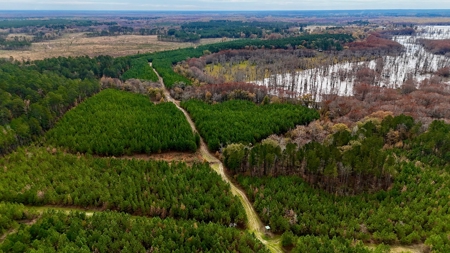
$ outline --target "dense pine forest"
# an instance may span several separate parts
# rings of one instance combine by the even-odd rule
[[[255,143],[272,134],[283,133],[294,127],[295,125],[308,123],[318,117],[317,112],[302,106],[290,104],[274,104],[256,105],[252,102],[243,100],[232,100],[222,103],[213,105],[197,100],[190,100],[181,104],[190,114],[195,122],[200,133],[205,139],[210,150],[215,151],[229,143]]]
[[[66,78],[77,79],[96,79],[105,76],[114,78],[118,78],[131,67],[131,60],[129,57],[115,58],[108,56],[100,56],[91,58],[87,56],[84,57],[70,57],[66,58],[64,57],[50,58],[43,60],[34,61],[30,68],[38,70],[40,72],[53,72],[65,76]]]
[[[139,58],[132,61],[131,64],[132,67],[125,72],[121,77],[124,80],[130,79],[132,78],[144,80],[148,80],[156,82],[158,81],[158,78],[156,74],[150,66],[147,60],[143,58]]]
[[[360,19],[350,28],[336,27],[299,35],[303,24],[284,22],[199,21],[154,31],[167,33],[160,40],[191,41],[204,37],[238,36],[242,39],[166,51],[113,58],[109,56],[52,58],[37,61],[6,59],[0,62],[0,252],[270,252],[390,252],[390,247],[405,246],[418,247],[424,252],[450,252],[449,188],[450,126],[445,107],[448,90],[448,67],[442,59],[434,70],[426,58],[425,78],[415,80],[408,72],[401,85],[384,87],[379,80],[389,77],[382,60],[409,52],[394,36],[414,36],[419,29],[376,29]],[[136,30],[116,23],[66,22],[33,20],[0,23],[4,28],[26,30],[33,22],[43,29],[69,29],[73,27],[108,26],[111,33],[102,35],[132,34]],[[315,80],[328,74],[332,77],[329,85],[345,82],[348,77],[355,77],[352,95],[325,94]],[[443,57],[446,53],[445,40],[419,40],[415,45]],[[311,80],[297,73],[312,69]],[[188,165],[184,158],[201,157]],[[72,211],[63,212],[51,210],[62,207]],[[99,30],[91,30],[89,36],[96,36]],[[363,64],[352,69],[350,62]]]
[[[202,38],[274,38],[281,37],[281,33],[292,35],[302,30],[305,24],[292,23],[286,22],[259,22],[255,21],[251,22],[234,21],[224,20],[211,20],[206,22],[202,21],[196,22],[191,22],[184,24],[178,29],[173,28],[168,30],[166,34],[157,36],[159,40],[175,41],[179,42],[184,41],[191,41],[195,42]]]
[[[222,181],[218,175],[211,170],[207,164],[194,164],[191,168],[183,163],[175,163],[170,165],[166,162],[148,161],[105,158],[96,158],[89,156],[78,156],[65,153],[56,149],[46,148],[29,147],[17,151],[0,159],[0,167],[7,168],[0,180],[1,187],[0,194],[1,200],[32,205],[45,205],[74,206],[93,209],[114,210],[130,213],[136,215],[165,218],[170,217],[220,223],[226,225],[233,223],[245,225],[245,216],[241,204],[238,199],[230,194],[229,186]]]
[[[0,154],[4,154],[16,148],[17,146],[26,144],[36,139],[46,131],[53,127],[57,119],[62,116],[65,112],[78,103],[98,92],[100,88],[98,81],[91,79],[80,80],[67,78],[50,71],[40,73],[27,67],[23,67],[2,61],[0,64],[0,130],[3,134],[0,135]]]
[[[1,201],[0,204],[0,236],[7,232],[13,229],[17,229],[20,225],[22,223],[30,222],[34,219],[38,217],[37,211],[36,213],[26,209],[22,204],[15,204]]]
[[[134,217],[125,214],[112,212],[96,213],[91,216],[81,213],[46,212],[37,223],[30,226],[22,226],[17,233],[7,238],[0,246],[1,252],[127,252],[131,253],[156,251],[161,252],[191,252],[195,251],[208,252],[268,252],[261,243],[249,234],[232,228],[227,228],[217,224],[169,219]]]
[[[284,246],[305,249],[305,235],[336,237],[388,244],[411,244],[424,243],[432,246],[435,252],[445,252],[450,249],[448,238],[444,236],[448,230],[447,201],[441,197],[446,196],[450,190],[447,185],[448,156],[447,147],[449,140],[447,133],[450,126],[441,121],[434,121],[426,132],[420,133],[418,126],[411,118],[403,116],[393,118],[389,116],[381,123],[368,122],[354,132],[338,131],[322,144],[308,144],[296,151],[296,146],[287,144],[283,152],[272,139],[250,149],[241,149],[235,145],[228,146],[224,152],[225,162],[238,173],[237,180],[244,187],[261,218],[275,230],[283,233]],[[368,192],[350,196],[342,196],[343,193],[356,192],[360,189],[359,183],[367,184]],[[386,183],[384,190],[370,191],[376,189],[379,182]],[[351,140],[353,136],[358,136],[359,140]],[[377,145],[374,138],[380,138]],[[327,150],[337,146],[337,150]],[[341,161],[331,160],[340,157]],[[309,164],[311,159],[316,165]]]
[[[49,144],[67,147],[71,152],[81,152],[91,154],[120,156],[124,154],[147,153],[158,153],[171,150],[196,152],[198,142],[183,114],[171,103],[161,103],[155,106],[145,95],[135,94],[109,89],[102,92],[86,101],[64,115],[55,127],[46,134],[46,139]]]
[[[450,244],[446,235],[448,228],[447,201],[441,196],[447,196],[449,191],[447,184],[446,168],[435,168],[427,166],[418,167],[412,163],[402,162],[402,167],[391,189],[373,194],[366,194],[353,197],[340,197],[321,191],[315,190],[299,177],[289,176],[255,178],[246,176],[239,176],[238,181],[246,190],[261,218],[275,230],[280,232],[289,231],[301,238],[292,240],[284,246],[301,244],[302,236],[309,235],[325,236],[329,238],[340,237],[378,243],[393,244],[416,244],[422,242],[437,248],[436,252],[447,252]]]
[[[228,145],[223,152],[224,163],[232,173],[241,174],[249,174],[253,176],[265,176],[294,175],[302,177],[312,185],[337,194],[351,194],[382,189],[386,190],[390,187],[394,177],[400,169],[398,156],[394,153],[390,146],[407,142],[416,136],[420,126],[415,124],[413,118],[403,115],[394,117],[388,116],[381,122],[368,121],[360,124],[351,130],[338,124],[332,133],[322,142],[310,142],[300,148],[296,143],[288,142],[284,147],[272,140],[268,139],[251,147],[237,144]]]

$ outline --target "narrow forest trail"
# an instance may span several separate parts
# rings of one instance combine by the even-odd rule
[[[0,244],[2,244],[8,236],[14,234],[18,232],[18,229],[16,228],[14,228],[7,231],[2,235],[0,237]],[[24,224],[28,226],[35,224],[40,217],[33,218],[35,219],[19,222],[19,224]]]
[[[232,182],[225,173],[223,163],[213,155],[208,149],[202,137],[200,139],[200,151],[203,159],[207,161],[216,172],[221,176],[223,180],[229,184],[231,188],[231,192],[240,199],[246,213],[248,230],[255,235],[257,239],[261,241],[271,252],[283,252],[281,245],[281,238],[273,239],[266,239],[264,226],[249,200],[244,192]],[[164,94],[167,101],[175,104],[180,111],[182,111],[194,132],[198,132],[195,125],[190,116],[180,105],[180,102],[172,98],[169,91],[165,86],[163,80],[157,71],[150,65],[160,80],[159,81],[162,86],[164,90]]]
[[[98,212],[102,212],[103,210],[86,209],[77,207],[69,207],[49,206],[29,206],[29,208],[42,214],[43,213],[47,211],[53,210],[54,211],[64,212],[68,214],[71,212],[81,212],[86,214],[86,216],[91,216],[95,213]]]
[[[90,210],[86,210],[81,208],[69,207],[44,206],[43,206],[25,206],[30,210],[35,211],[40,214],[36,217],[30,220],[19,222],[19,224],[24,224],[28,226],[32,226],[33,225],[41,218],[43,213],[51,210],[64,212],[68,214],[71,212],[75,212],[76,211],[85,213],[88,217],[92,216],[95,212],[99,212],[98,211]],[[6,238],[10,235],[14,234],[18,232],[18,228],[14,228],[7,231],[2,235],[0,237],[0,244],[3,243]]]

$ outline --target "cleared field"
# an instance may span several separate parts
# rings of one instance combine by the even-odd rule
[[[71,34],[67,34],[60,38],[55,40],[33,43],[30,50],[0,50],[0,58],[8,58],[12,57],[17,60],[40,60],[45,58],[49,58],[61,56],[65,57],[72,56],[82,56],[86,55],[91,56],[106,55],[110,55],[115,57],[135,54],[140,53],[145,53],[168,50],[194,46],[198,44],[188,43],[179,43],[158,41],[156,35],[147,36],[133,35],[127,35],[112,37],[86,37],[84,33],[75,33]],[[222,39],[203,39],[199,44],[205,44],[218,42]]]
[[[403,16],[398,17],[394,17],[390,16],[392,17],[380,17],[367,19],[370,21],[368,22],[374,22],[385,23],[388,18],[389,22],[396,23],[408,23],[419,24],[423,25],[428,24],[448,23],[450,22],[450,18],[448,17],[401,17]]]

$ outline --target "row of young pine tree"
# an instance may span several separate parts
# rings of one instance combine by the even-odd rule
[[[199,141],[199,136],[194,134],[183,113],[177,109],[173,103],[162,103],[154,105],[147,96],[110,89],[101,92],[78,106],[64,115],[57,125],[46,134],[46,141],[52,145],[68,147],[69,151],[110,156],[130,155],[137,153],[158,153],[171,150],[196,152]]]
[[[9,235],[0,246],[0,252],[127,252],[131,253],[160,252],[241,252],[245,253],[256,252],[270,252],[255,237],[246,232],[212,223],[168,219],[135,217],[121,213],[111,212],[104,212],[94,213],[91,217],[83,213],[73,213],[67,214],[63,212],[47,211],[35,224],[28,226],[22,226],[17,233]]]
[[[189,166],[183,163],[170,163],[159,161],[151,161],[105,158],[96,158],[89,156],[80,156],[69,154],[50,148],[26,147],[18,150],[0,159],[0,167],[5,169],[0,178],[0,200],[36,206],[46,205],[73,206],[84,208],[121,211],[136,215],[162,218],[171,217],[179,219],[194,219],[198,221],[213,222],[228,225],[232,222],[245,227],[246,218],[244,210],[238,198],[232,195],[229,186],[206,164],[196,164]]]
[[[26,209],[24,205],[5,202],[1,201],[0,204],[0,236],[19,227],[21,223],[33,220],[35,218],[39,215],[37,213]]]
[[[189,100],[181,102],[181,106],[187,110],[196,124],[196,127],[207,143],[210,150],[216,151],[228,144],[235,143],[254,144],[272,134],[278,134],[286,132],[299,124],[307,124],[320,116],[316,111],[303,106],[285,103],[280,103],[256,105],[255,103],[243,100],[231,100],[217,104],[209,104],[205,102],[197,100]]]

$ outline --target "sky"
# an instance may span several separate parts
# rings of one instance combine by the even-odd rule
[[[297,0],[197,0],[0,0],[0,9],[3,10],[140,10],[144,11],[159,10],[242,10],[342,10],[365,9],[450,9],[450,0]]]

